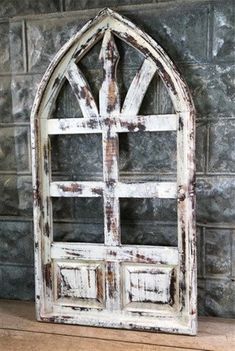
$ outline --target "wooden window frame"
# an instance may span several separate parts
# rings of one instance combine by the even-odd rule
[[[189,90],[175,66],[163,50],[156,42],[127,19],[109,9],[104,9],[61,48],[48,68],[38,88],[31,115],[32,156],[34,206],[35,258],[36,280],[36,303],[38,320],[123,328],[133,328],[178,333],[195,334],[197,330],[196,279],[195,182],[195,111]],[[118,133],[124,132],[153,131],[170,131],[177,131],[177,182],[151,182],[127,184],[118,180]],[[153,198],[178,198],[178,247],[148,247],[121,245],[120,232],[119,198],[124,197]],[[100,182],[51,182],[50,166],[50,145],[49,136],[57,134],[78,134],[80,133],[102,133],[104,180]],[[52,197],[89,197],[104,196],[104,245],[65,243],[53,243]],[[162,264],[162,269],[166,279],[171,279],[171,285],[176,291],[177,304],[174,313],[169,315],[167,310],[151,315],[151,319],[146,318],[146,311],[134,318],[134,310],[124,316],[116,314],[116,320],[111,319],[111,311],[122,309],[120,297],[121,291],[125,296],[125,290],[117,289],[117,280],[137,271],[135,264],[148,264],[147,269],[149,273],[152,266]],[[104,269],[107,282],[100,281],[103,293],[101,300],[105,300],[106,311],[97,311],[85,314],[81,307],[76,314],[70,305],[55,305],[56,293],[55,271],[67,260],[74,261],[78,256],[80,260],[92,260],[91,269],[102,270],[96,262],[105,260],[107,264]],[[120,103],[118,88],[116,81],[116,68],[119,57],[113,36],[117,36],[143,54],[144,61],[131,84],[122,107]],[[159,75],[168,91],[175,110],[175,114],[139,116],[138,112],[145,92],[155,72]],[[100,91],[100,111],[99,111],[85,78],[76,63],[86,54],[93,45],[103,38],[100,57],[104,71],[104,78]],[[84,118],[74,119],[48,119],[65,79],[67,79],[79,101]],[[119,261],[123,262],[122,269],[118,268]],[[127,262],[131,262],[129,268],[125,266]],[[116,274],[114,280],[112,272]]]

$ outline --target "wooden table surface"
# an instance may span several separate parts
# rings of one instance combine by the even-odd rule
[[[64,325],[58,324],[40,323],[35,320],[34,305],[32,302],[25,302],[9,300],[0,300],[0,351],[43,351],[47,350],[54,351],[138,351],[174,351],[201,350],[235,351],[235,320],[203,317],[199,319],[199,331],[198,336],[188,336],[121,330],[79,326]]]

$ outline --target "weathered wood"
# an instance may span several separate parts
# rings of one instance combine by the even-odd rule
[[[177,175],[178,197],[178,243],[180,258],[179,272],[178,270],[180,288],[179,293],[179,301],[182,313],[187,310],[192,317],[191,322],[191,327],[194,331],[197,327],[197,322],[195,317],[197,312],[196,290],[197,286],[196,275],[196,248],[195,207],[195,164],[194,160],[195,154],[195,139],[194,141],[195,122],[193,112],[187,112],[180,114],[177,136]]]
[[[100,261],[105,260],[109,262],[113,261],[151,264],[174,265],[178,264],[178,251],[176,247],[155,247],[135,246],[135,247],[126,245],[122,247],[118,246],[106,246],[99,244],[91,244],[79,243],[79,246],[74,243],[63,243],[53,242],[52,247],[51,255],[53,259],[59,260],[81,260],[85,259],[93,261],[95,260]]]
[[[143,63],[139,71],[137,72],[135,77],[134,77],[132,82],[127,93],[122,109],[122,114],[127,115],[139,114],[138,113],[143,99],[149,85],[157,69],[155,64],[151,59],[147,58],[146,58]]]
[[[104,223],[105,245],[118,245],[120,242],[120,225],[119,202],[118,198],[115,197],[113,189],[118,180],[119,169],[118,168],[119,145],[118,138],[118,134],[113,130],[111,125],[103,129],[103,169],[104,179],[106,186],[104,196]],[[103,39],[100,57],[103,67],[104,76],[99,96],[100,106],[100,114],[104,117],[112,117],[120,114],[120,100],[116,77],[116,69],[119,58],[119,54],[113,37],[111,31],[107,30]]]
[[[109,9],[103,9],[96,18],[88,22],[60,51],[52,62],[44,76],[36,96],[32,112],[32,140],[35,246],[37,319],[46,321],[124,328],[131,328],[178,333],[195,334],[197,329],[196,320],[195,202],[194,175],[195,112],[188,89],[175,67],[162,49],[146,34],[129,21]],[[154,131],[165,131],[168,130],[177,131],[177,183],[167,182],[124,183],[119,181],[118,157],[119,147],[118,133]],[[119,202],[120,197],[153,197],[178,199],[178,247],[153,247],[121,245]],[[85,133],[102,133],[103,159],[103,182],[51,182],[50,157],[50,134],[83,134]],[[104,201],[104,244],[53,243],[52,211],[51,196],[68,196],[85,197],[102,196]],[[116,73],[119,56],[115,42],[116,35],[143,54],[143,63],[132,82],[121,108]],[[138,116],[140,105],[155,72],[162,78],[174,106],[175,114],[169,115],[160,115]],[[104,74],[99,96],[99,111],[96,105],[91,90],[78,66],[79,61],[96,42],[103,38],[100,56]],[[60,89],[67,78],[77,99],[85,118],[50,120],[50,116]]]
[[[176,198],[177,196],[177,184],[174,182],[156,182],[134,183],[123,183],[119,182],[116,187],[115,192],[116,196],[120,198],[155,198],[153,197],[160,198]]]
[[[55,349],[55,347],[57,351],[62,351],[66,350],[75,351],[79,348],[80,351],[94,350],[99,351],[108,351],[111,349],[114,351],[121,351],[125,350],[132,351],[172,351],[170,350],[179,351],[190,351],[196,349],[182,348],[171,348],[163,346],[158,346],[140,345],[136,343],[127,343],[120,341],[114,341],[98,340],[92,339],[92,340],[80,337],[79,339],[66,335],[55,335],[35,333],[18,331],[10,330],[12,331],[7,331],[1,332],[0,340],[2,346],[2,350],[7,351],[20,351],[31,350],[35,349],[38,351],[46,351],[49,349]]]
[[[103,195],[104,183],[100,182],[72,182],[66,181],[64,182],[51,182],[50,185],[50,196],[55,197],[62,197],[60,196],[67,197],[99,197]]]
[[[157,115],[135,116],[130,116],[120,115],[120,117],[104,118],[100,117],[99,119],[95,118],[73,118],[51,119],[47,120],[48,135],[66,134],[81,134],[98,133],[102,133],[104,128],[111,127],[113,132],[118,133],[153,131],[155,132],[160,131],[176,131],[178,124],[178,116],[175,114],[171,114],[167,115]]]
[[[167,287],[171,286],[175,273],[175,266],[166,265],[168,266],[153,264],[147,265],[123,264],[123,306],[127,311],[138,312],[153,313],[155,309],[162,309],[166,315],[172,313],[172,307],[174,304],[174,293]]]
[[[154,198],[152,197],[161,198],[177,198],[177,184],[174,182],[156,182],[134,183],[127,183],[119,182],[115,185],[113,185],[113,196],[119,198]],[[102,182],[72,182],[67,181],[63,182],[54,182],[50,183],[50,196],[55,197],[99,197],[103,195],[106,184]]]
[[[101,50],[100,55],[100,59],[102,63],[103,69],[104,74],[103,81],[100,91],[99,97],[100,103],[100,115],[105,117],[108,116],[114,116],[120,114],[120,100],[118,87],[116,77],[116,70],[119,59],[119,55],[112,33],[109,28],[105,33],[103,38]]]
[[[119,350],[117,342],[121,342],[122,350],[129,350],[134,345],[134,350],[138,351],[138,347],[146,348],[150,351],[162,350],[163,346],[168,351],[176,351],[178,347],[181,351],[190,350],[234,351],[235,347],[235,320],[210,317],[199,317],[199,328],[198,335],[194,337],[179,335],[131,331],[100,328],[77,326],[72,326],[60,324],[48,324],[36,322],[34,318],[35,312],[35,307],[33,302],[18,301],[10,300],[0,300],[0,350],[9,351],[24,351],[28,349],[43,350],[47,350],[51,342],[53,349],[63,350],[68,349],[74,351],[83,347],[88,350],[105,350],[106,344],[108,349],[114,351]],[[70,336],[69,340],[65,343],[59,336]],[[83,346],[83,342],[87,343]]]
[[[58,260],[55,265],[55,280],[54,284],[55,298],[55,304],[61,304],[71,306],[71,300],[74,306],[93,308],[104,308],[105,301],[104,266],[103,262],[82,262],[78,263],[73,261],[60,261]]]
[[[69,66],[67,71],[66,76],[79,103],[82,112],[84,117],[86,118],[99,117],[99,113],[93,96],[90,87],[82,73],[78,67],[75,62],[72,61]]]

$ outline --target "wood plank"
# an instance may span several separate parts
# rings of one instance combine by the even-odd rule
[[[119,142],[118,135],[112,128],[112,126],[108,126],[103,129],[102,139],[103,153],[103,172],[105,184],[104,199],[104,227],[105,245],[120,245],[120,226],[119,199],[114,197],[114,188],[115,184],[118,180],[119,172],[118,162],[119,154]],[[114,39],[110,30],[105,31],[100,54],[100,59],[102,63],[104,75],[102,85],[99,93],[100,109],[100,113],[102,117],[111,118],[116,115],[120,115],[120,98],[116,75],[116,70],[119,59],[119,54]],[[113,299],[112,302],[116,307],[121,304]]]
[[[85,182],[87,181],[80,182],[72,181],[74,182],[66,181],[63,181],[59,182],[51,182],[50,185],[50,196],[55,197],[98,197],[102,196],[103,192],[104,184],[103,182]]]
[[[199,317],[199,332],[197,336],[191,337],[191,336],[143,332],[89,327],[47,323],[40,323],[35,320],[35,306],[33,302],[27,302],[7,300],[0,300],[0,351],[17,351],[34,349],[40,351],[40,349],[33,347],[28,347],[29,343],[25,341],[26,337],[21,334],[14,336],[14,342],[10,341],[15,330],[26,334],[31,331],[34,335],[35,345],[38,346],[49,333],[52,340],[56,340],[57,335],[74,336],[75,341],[69,340],[70,348],[62,344],[62,338],[58,346],[53,348],[59,350],[59,345],[64,346],[63,351],[67,349],[73,351],[72,346],[76,343],[75,348],[77,349],[80,338],[85,338],[88,342],[86,346],[86,350],[100,350],[91,343],[92,339],[98,344],[100,339],[110,341],[109,349],[115,351],[114,346],[116,341],[124,342],[123,350],[130,350],[129,346],[134,343],[142,347],[148,345],[150,351],[150,346],[154,347],[153,350],[166,351],[159,348],[164,346],[167,351],[179,349],[221,351],[234,351],[235,347],[235,320],[210,317]],[[17,346],[20,341],[25,342],[21,348],[17,349]],[[40,333],[41,340],[36,339],[36,333]],[[45,344],[49,346],[49,338]]]
[[[78,67],[74,61],[71,61],[67,70],[66,75],[67,78],[77,99],[84,117],[86,118],[93,117],[99,118],[99,115],[97,107],[95,101],[88,83],[87,82],[83,74]]]
[[[134,183],[124,183],[118,182],[115,191],[116,196],[120,198],[176,198],[177,196],[177,186],[176,182],[156,182]]]
[[[130,343],[113,340],[92,339],[84,337],[77,337],[65,335],[53,335],[46,333],[41,334],[37,332],[30,332],[10,330],[0,330],[0,351],[29,351],[33,350],[40,351],[46,351],[50,350],[65,351],[65,350],[72,351],[111,351],[109,350],[118,351],[124,351],[122,350],[135,351],[189,351],[193,349],[189,348],[174,348],[158,345],[160,346],[146,344]]]
[[[100,133],[102,132],[102,128],[101,121],[96,118],[62,118],[60,119],[50,119],[47,121],[48,129],[48,133],[49,135],[78,134],[83,134]]]
[[[124,198],[128,197],[131,198],[177,198],[177,186],[176,182],[156,182],[134,183],[128,183],[118,182],[113,186],[114,195],[115,197]],[[100,182],[88,182],[84,181],[80,182],[74,181],[61,181],[59,182],[50,182],[50,196],[55,197],[99,197],[103,195],[103,191],[106,183]]]
[[[113,132],[117,133],[136,132],[141,132],[146,131],[150,132],[167,131],[176,131],[178,123],[178,116],[175,114],[168,114],[164,115],[158,115],[134,116],[120,115],[120,117],[104,118],[100,117],[99,119],[95,118],[72,118],[50,119],[47,121],[48,133],[49,135],[68,134],[79,134],[102,133],[103,128],[112,127]]]
[[[181,263],[179,273],[180,288],[179,293],[179,300],[182,310],[191,315],[192,329],[196,330],[197,328],[196,312],[197,308],[197,293],[196,288],[197,284],[196,273],[196,235],[195,210],[196,206],[195,201],[195,122],[195,115],[193,110],[191,113],[185,112],[179,114],[177,133],[177,175],[178,205],[177,211],[178,219],[178,242],[179,252],[181,259]],[[185,296],[189,296],[191,299],[185,299]]]
[[[111,30],[108,29],[105,33],[103,38],[102,45],[99,57],[102,64],[104,75],[102,85],[99,93],[100,111],[100,116],[112,116],[120,114],[120,100],[119,91],[117,83],[116,74],[117,65],[119,60],[119,54]]]
[[[146,58],[143,63],[139,70],[136,74],[130,86],[123,104],[122,111],[121,110],[122,113],[127,115],[132,114],[138,114],[138,112],[142,103],[142,101],[152,79],[155,73],[157,68],[155,63],[150,58]]]
[[[153,263],[162,265],[166,264],[171,265],[178,265],[178,247],[167,247],[161,246],[157,247],[151,246],[135,246],[135,247],[126,245],[122,246],[105,246],[102,244],[95,244],[79,243],[79,246],[75,243],[59,243],[53,242],[51,246],[51,258],[58,260],[83,260],[100,261],[105,260],[108,262],[116,261],[114,262],[127,262],[153,264]]]
[[[52,274],[52,269],[50,253],[50,248],[53,237],[52,226],[53,222],[52,213],[52,202],[50,196],[50,187],[51,169],[50,165],[51,161],[50,148],[50,141],[47,132],[47,122],[44,118],[38,121],[37,128],[34,135],[32,135],[32,172],[34,180],[33,188],[34,192],[33,196],[34,202],[34,233],[36,274],[35,275],[36,289],[42,298],[36,302],[38,306],[38,314],[43,310],[53,311]],[[33,148],[35,144],[37,147]]]

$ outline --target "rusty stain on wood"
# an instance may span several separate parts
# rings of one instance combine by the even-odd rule
[[[110,299],[113,299],[117,291],[117,288],[116,275],[113,269],[113,264],[111,262],[107,262],[107,276],[108,290],[108,294]]]
[[[105,156],[106,154],[105,161],[105,165],[107,169],[107,173],[108,171],[111,175],[112,171],[113,165],[115,161],[117,151],[118,143],[117,137],[116,136],[114,137],[108,137],[106,142],[105,149]]]
[[[76,64],[76,63],[72,61],[69,66],[66,75],[67,78],[77,99],[84,117],[96,117],[96,119],[99,115],[95,100],[92,93],[90,88],[83,74]]]
[[[71,184],[68,185],[70,186],[62,185],[64,184],[59,185],[59,188],[64,192],[71,192],[82,193],[82,188],[79,184],[75,183],[71,183]]]
[[[47,123],[48,133],[49,135],[68,134],[76,134],[97,133],[101,133],[105,127],[109,128],[109,135],[111,131],[116,133],[150,131],[177,131],[177,120],[178,116],[177,114],[159,115],[136,116],[130,115],[124,115],[122,114],[118,117],[110,117],[101,118],[103,117],[95,118],[75,118],[53,119],[49,119]]]
[[[44,321],[150,330],[176,333],[195,334],[197,330],[196,277],[195,192],[195,112],[189,91],[181,75],[164,51],[156,42],[127,19],[106,8],[84,26],[68,43],[63,46],[49,66],[38,89],[32,111],[31,120],[33,181],[37,318]],[[127,183],[119,181],[119,142],[118,133],[143,132],[177,131],[177,182],[137,182]],[[172,198],[177,200],[178,212],[178,247],[154,247],[121,245],[120,218],[119,199],[124,197],[137,198]],[[50,148],[49,135],[66,134],[89,134],[101,132],[103,149],[103,182],[51,181]],[[52,197],[98,197],[103,197],[104,207],[104,244],[53,242]],[[132,81],[121,106],[116,72],[119,61],[119,54],[115,41],[116,36],[140,52],[143,57],[143,62]],[[175,114],[138,116],[141,104],[148,87],[155,74],[159,75],[165,85],[173,104]],[[92,90],[79,67],[79,60],[100,40],[102,41],[100,57],[103,73],[103,79],[99,93],[99,105],[95,101]],[[60,89],[67,79],[82,111],[83,118],[69,118],[54,119],[50,118]]]
[[[44,265],[44,277],[45,283],[48,288],[52,289],[52,276],[51,267],[51,263],[46,263],[48,264]]]

